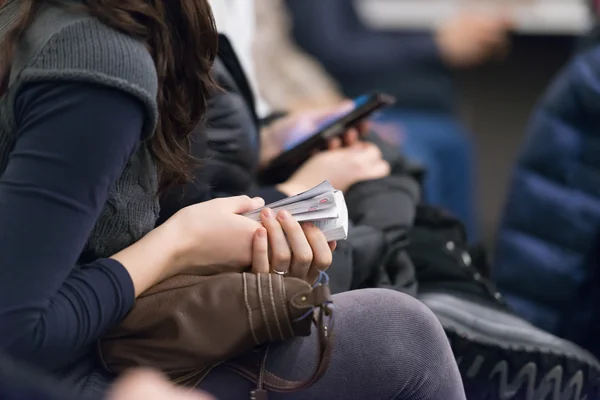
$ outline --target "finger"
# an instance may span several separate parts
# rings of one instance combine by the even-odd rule
[[[337,151],[347,153],[347,157],[349,157],[357,163],[365,157],[364,153],[366,152],[365,142],[358,141],[350,145],[342,148]]]
[[[384,160],[378,160],[374,162],[370,162],[362,168],[362,173],[360,177],[360,181],[379,179],[383,178],[389,175],[391,171],[391,167],[390,167],[389,163]]]
[[[331,241],[333,242],[328,242],[328,244],[330,248],[330,249],[333,253],[337,247],[337,241]]]
[[[320,274],[320,271],[325,271],[331,265],[332,259],[332,250],[322,231],[317,228],[313,223],[304,223],[302,226],[306,237],[311,247],[313,254],[313,258],[307,278],[307,282],[315,282],[318,278]]]
[[[481,58],[485,59],[488,58],[500,58],[504,55],[508,54],[509,44],[507,39],[503,38],[495,38],[481,44],[482,48],[480,54],[481,52]]]
[[[483,28],[478,31],[476,36],[472,37],[476,44],[486,43],[502,41],[506,41],[509,37],[509,31],[503,29],[496,23],[495,23]]]
[[[362,148],[364,150],[360,153],[359,157],[365,158],[364,159],[364,161],[369,163],[371,162],[375,162],[381,159],[382,159],[382,154],[380,149],[375,144],[371,143],[364,142],[364,144]]]
[[[221,207],[230,211],[236,214],[243,214],[250,211],[260,208],[264,206],[264,200],[261,198],[255,198],[251,199],[250,197],[244,195],[242,196],[238,196],[212,200],[210,201],[218,202]]]
[[[257,208],[261,208],[265,206],[265,201],[263,198],[259,197],[253,197],[252,200]]]
[[[344,138],[344,145],[346,146],[350,146],[355,143],[359,140],[359,133],[357,129],[355,128],[351,128],[345,133]]]
[[[294,277],[301,279],[305,279],[313,259],[313,255],[311,247],[300,224],[295,220],[289,212],[285,211],[278,212],[277,218],[283,229],[286,235],[289,246],[291,249],[291,261],[289,270],[289,274]]]
[[[270,256],[270,269],[275,272],[286,273],[289,269],[291,258],[291,253],[285,236],[281,226],[271,209],[266,209],[261,212],[261,218],[263,225],[267,231]]]
[[[270,273],[269,268],[268,237],[266,229],[263,227],[261,227],[255,232],[253,240],[252,272],[256,274],[262,273],[266,274]]]
[[[515,14],[509,9],[502,10],[498,10],[497,14],[494,17],[491,21],[494,28],[499,31],[506,31],[510,30],[514,28],[517,21],[516,22]]]
[[[389,175],[391,172],[391,167],[389,163],[384,160],[380,160],[372,165],[372,168],[370,168],[369,173],[369,179],[379,179]]]
[[[493,49],[505,46],[509,45],[508,44],[508,36],[503,34],[498,34],[496,35],[490,35],[486,37],[481,38],[480,42],[482,46],[489,49]]]
[[[368,134],[372,127],[372,122],[369,120],[363,120],[357,124],[357,128],[360,136],[364,137]]]
[[[348,151],[352,151],[356,153],[360,153],[366,151],[369,147],[371,144],[367,142],[361,141],[357,141],[350,146],[346,146]]]
[[[338,149],[342,147],[342,141],[338,138],[337,137],[330,140],[329,139],[328,145],[328,149],[330,150],[334,150]]]

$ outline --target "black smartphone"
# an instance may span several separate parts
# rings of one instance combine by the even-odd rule
[[[301,142],[287,150],[274,159],[268,166],[261,171],[259,179],[264,184],[275,184],[283,182],[291,176],[295,170],[301,166],[316,150],[323,150],[327,148],[328,141],[333,138],[341,136],[349,129],[368,117],[376,111],[394,104],[396,100],[393,96],[383,93],[375,93],[360,96],[354,100],[354,107],[348,112],[332,121],[325,123],[323,127],[317,132]]]

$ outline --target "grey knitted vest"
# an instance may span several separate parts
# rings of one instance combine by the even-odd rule
[[[4,172],[17,139],[18,129],[13,111],[13,103],[20,87],[26,83],[40,81],[77,81],[105,85],[128,93],[136,97],[146,106],[147,114],[143,138],[147,139],[154,133],[157,117],[156,95],[157,91],[157,79],[153,60],[143,44],[106,26],[82,12],[53,7],[45,7],[25,35],[13,60],[8,89],[0,98],[0,177]],[[121,176],[114,184],[101,214],[88,240],[86,251],[97,257],[108,257],[137,241],[153,228],[159,212],[158,201],[156,195],[158,184],[156,166],[145,142],[141,142],[129,161]],[[0,39],[4,36],[19,15],[21,2],[17,0],[10,0],[0,10]]]

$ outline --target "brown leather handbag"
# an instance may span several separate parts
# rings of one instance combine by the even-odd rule
[[[98,342],[100,356],[105,368],[116,374],[133,367],[149,367],[162,371],[178,384],[194,387],[198,385],[211,369],[220,364],[256,382],[258,388],[251,393],[252,399],[267,398],[267,389],[284,392],[299,390],[315,383],[326,370],[332,343],[333,308],[327,275],[323,273],[315,287],[300,279],[272,274],[256,274],[241,272],[208,276],[182,275],[171,278],[158,284],[139,296],[134,307],[119,326]],[[316,326],[319,362],[313,376],[303,382],[289,382],[265,372],[268,344],[275,341],[283,341],[299,336],[310,336],[313,321]]]

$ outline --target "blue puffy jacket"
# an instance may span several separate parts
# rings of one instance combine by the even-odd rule
[[[535,111],[513,177],[497,245],[495,276],[498,285],[513,308],[520,314],[545,330],[566,337],[599,354],[600,322],[600,273],[599,269],[600,219],[600,46],[596,46],[574,58],[558,76]]]

